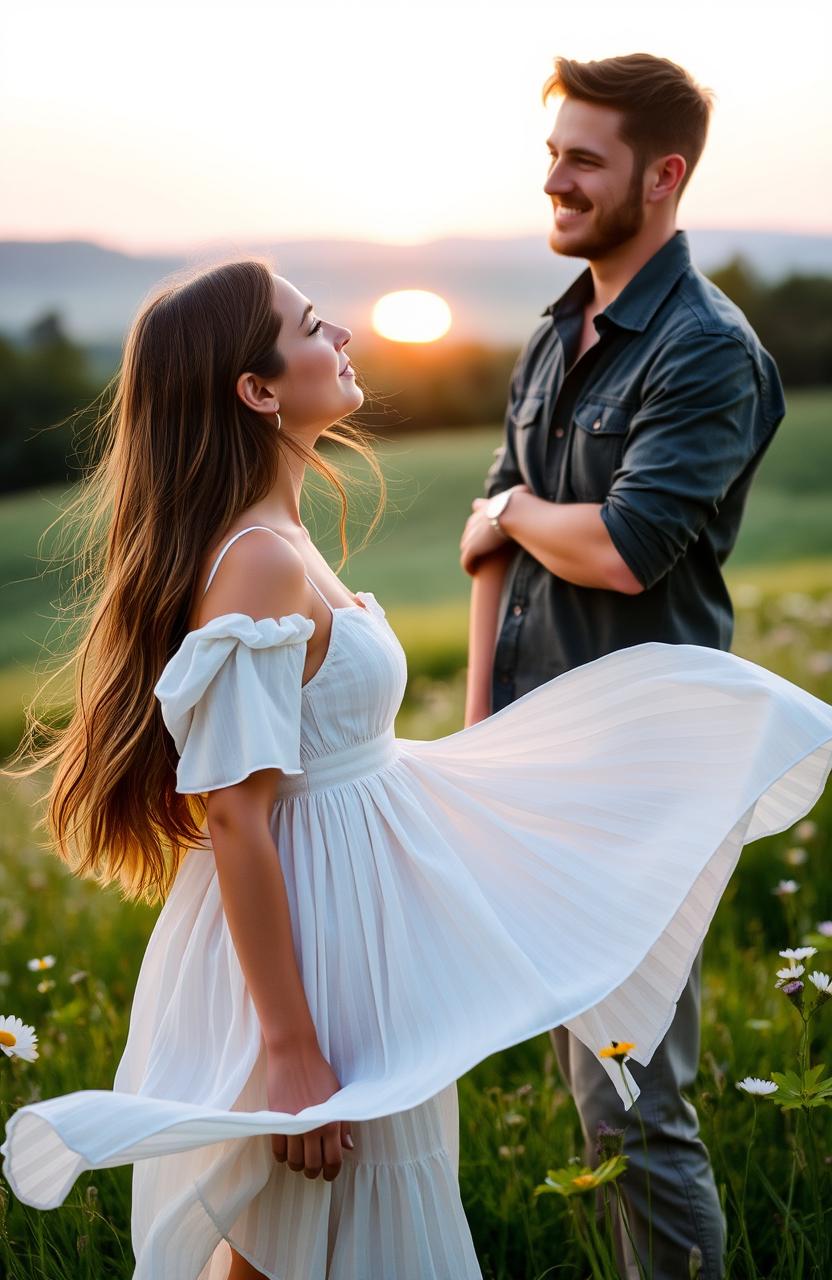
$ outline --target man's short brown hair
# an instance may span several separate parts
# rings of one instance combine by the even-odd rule
[[[684,156],[688,167],[678,190],[680,196],[700,157],[706,140],[713,94],[697,84],[685,69],[669,60],[643,52],[595,61],[582,62],[562,57],[555,58],[555,70],[543,86],[543,103],[554,94],[615,109],[622,113],[621,137],[632,149],[641,167],[662,155],[678,153]]]

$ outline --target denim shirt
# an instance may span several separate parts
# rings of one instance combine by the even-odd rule
[[[556,675],[615,650],[650,640],[730,648],[734,616],[721,568],[734,545],[751,479],[785,411],[782,385],[773,362],[740,310],[691,263],[687,235],[680,230],[653,256],[594,322],[599,340],[576,361],[585,307],[594,292],[588,268],[546,312],[519,357],[512,376],[503,440],[484,481],[487,497],[523,481],[537,497],[551,502],[600,504],[600,516],[617,551],[645,590],[636,595],[579,586],[559,578],[518,545],[504,582],[493,673],[492,706],[494,712]]]

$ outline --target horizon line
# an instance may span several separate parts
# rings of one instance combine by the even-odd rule
[[[133,244],[93,234],[26,235],[0,229],[0,245],[8,246],[21,245],[84,245],[131,257],[177,256],[231,249],[235,246],[267,246],[301,244],[337,244],[374,246],[387,249],[411,249],[458,242],[503,243],[522,240],[538,240],[546,242],[546,229],[503,234],[457,233],[432,236],[424,239],[390,240],[373,237],[328,235],[238,236],[217,237],[184,242]],[[739,223],[695,223],[677,228],[691,232],[737,232],[753,235],[781,235],[796,238],[832,238],[832,227],[803,228],[750,225]]]

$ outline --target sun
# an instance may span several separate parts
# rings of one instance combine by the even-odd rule
[[[435,341],[447,333],[452,323],[452,314],[447,302],[437,294],[426,290],[409,289],[386,294],[375,303],[372,314],[372,325],[376,333],[390,340],[405,343],[427,343]]]

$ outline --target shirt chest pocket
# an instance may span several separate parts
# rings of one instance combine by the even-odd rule
[[[544,398],[542,394],[529,394],[522,399],[512,413],[512,422],[517,429],[524,430],[536,424],[539,420]]]
[[[602,502],[608,494],[613,477],[621,462],[630,422],[635,411],[633,407],[606,404],[598,401],[589,400],[581,403],[574,409],[569,465],[569,482],[575,501]]]
[[[532,456],[539,433],[532,429],[541,426],[544,396],[531,394],[524,397],[512,412],[512,421],[514,429],[514,447],[519,470],[528,483],[534,471],[534,460]]]

